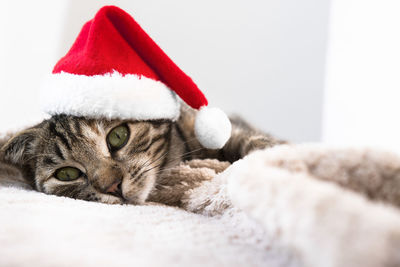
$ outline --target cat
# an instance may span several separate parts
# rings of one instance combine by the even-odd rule
[[[196,111],[186,106],[182,106],[180,118],[175,122],[167,120],[140,121],[97,119],[92,119],[67,115],[55,115],[35,126],[27,129],[14,135],[1,144],[0,155],[2,170],[7,169],[11,166],[17,167],[27,184],[34,189],[40,192],[90,201],[94,201],[112,204],[143,204],[157,184],[157,178],[162,172],[186,160],[212,158],[224,161],[234,162],[254,150],[267,148],[285,142],[255,129],[239,117],[231,117],[232,129],[232,136],[221,150],[204,149],[196,139],[193,129],[195,115]]]

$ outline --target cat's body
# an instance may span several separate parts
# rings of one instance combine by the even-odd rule
[[[161,176],[164,170],[173,167],[186,160],[198,158],[213,158],[232,162],[241,158],[253,150],[273,146],[283,142],[268,135],[255,130],[239,118],[231,119],[232,125],[232,136],[225,146],[217,151],[203,148],[197,140],[193,130],[195,111],[183,106],[180,117],[175,123],[167,120],[137,122],[133,121],[94,119],[62,115],[55,116],[10,138],[1,148],[2,167],[3,171],[11,165],[16,167],[23,175],[25,180],[32,188],[45,193],[107,203],[123,203],[140,204],[144,202],[157,183],[157,177]],[[113,142],[118,142],[119,134],[115,135],[115,129],[122,132],[126,131],[126,140],[116,149],[112,147]],[[109,139],[112,132],[114,139]]]

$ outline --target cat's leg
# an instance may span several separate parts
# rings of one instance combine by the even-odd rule
[[[231,137],[222,149],[216,150],[207,149],[203,148],[197,140],[193,129],[196,115],[195,111],[185,106],[183,106],[181,110],[181,117],[176,123],[176,127],[180,137],[179,141],[185,145],[185,151],[183,160],[197,159],[214,158],[224,161],[228,161],[233,162],[245,156],[254,150],[262,149],[274,146],[278,144],[282,144],[286,142],[273,137],[256,129],[239,117],[231,117],[232,129]]]
[[[283,144],[287,141],[280,140],[274,137],[269,134],[264,133],[254,128],[241,118],[239,117],[232,117],[230,118],[232,125],[232,133],[230,138],[222,149],[222,153],[225,159],[232,162],[244,157],[252,151],[266,148],[276,146],[274,145]]]

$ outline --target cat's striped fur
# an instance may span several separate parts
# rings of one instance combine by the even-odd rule
[[[132,121],[97,119],[92,119],[63,115],[54,116],[35,126],[13,136],[2,146],[1,151],[2,164],[11,164],[17,167],[22,172],[25,179],[33,188],[41,192],[80,199],[110,203],[126,203],[139,204],[144,202],[157,183],[157,178],[165,170],[185,160],[197,158],[215,158],[232,162],[243,157],[252,150],[269,147],[282,142],[256,130],[240,119],[231,119],[233,127],[232,136],[223,149],[217,150],[204,149],[195,138],[193,127],[195,111],[183,106],[180,119],[176,122],[166,121]],[[106,142],[106,136],[110,130],[121,124],[128,125],[130,136],[127,144],[118,151],[110,152]],[[79,179],[67,182],[58,180],[54,176],[56,170],[68,166],[76,167],[84,174]],[[118,183],[118,194],[108,192],[108,188]]]

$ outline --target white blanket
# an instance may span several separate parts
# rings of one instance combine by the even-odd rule
[[[397,203],[400,190],[400,158],[393,154],[367,150],[338,150],[309,145],[297,146],[279,146],[268,150],[256,152],[237,162],[216,177],[190,192],[188,209],[196,210],[196,205],[202,207],[203,214],[192,213],[177,208],[153,204],[142,206],[110,205],[63,198],[17,188],[0,187],[0,266],[225,266],[299,266],[326,267],[361,266],[365,267],[400,266],[400,213],[398,207],[387,203]],[[372,186],[376,187],[376,199],[368,199],[362,192]],[[377,192],[383,188],[390,191]]]
[[[291,256],[289,250],[277,247],[277,243],[270,239],[263,229],[240,212],[211,217],[191,213],[176,208],[158,205],[138,206],[107,205],[47,195],[36,192],[13,188],[0,188],[0,266],[76,266],[108,267],[113,266],[247,266],[299,266]]]

